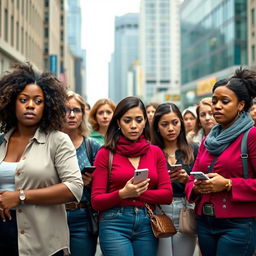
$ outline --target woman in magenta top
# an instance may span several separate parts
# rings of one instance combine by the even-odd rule
[[[95,209],[101,211],[99,236],[101,248],[104,255],[108,256],[113,255],[130,255],[156,255],[158,243],[152,232],[148,215],[145,207],[145,203],[149,203],[154,207],[155,204],[169,204],[172,200],[172,189],[163,152],[156,146],[151,145],[147,140],[149,127],[145,108],[143,103],[138,97],[127,97],[119,103],[114,113],[105,137],[105,145],[99,151],[96,157],[95,163],[96,169],[93,175],[92,196],[92,204]],[[148,179],[137,184],[133,184],[134,170],[148,168]],[[108,174],[110,151],[114,155],[109,178]]]
[[[198,237],[202,255],[212,256],[219,255],[232,255],[236,256],[244,255],[248,256],[253,254],[256,243],[256,128],[252,126],[254,124],[248,112],[252,103],[252,98],[256,96],[256,73],[248,70],[238,69],[233,77],[227,81],[225,85],[216,84],[213,88],[212,105],[213,103],[213,114],[218,124],[212,129],[208,136],[202,143],[199,149],[198,155],[192,171],[201,171],[208,174],[209,180],[196,180],[190,179],[186,186],[186,192],[188,199],[195,201],[196,205]],[[244,178],[241,156],[241,143],[244,133],[250,129],[247,140],[248,164],[248,178]]]

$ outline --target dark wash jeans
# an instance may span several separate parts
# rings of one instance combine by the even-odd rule
[[[12,218],[13,219],[9,220],[6,219],[6,223],[1,220],[0,221],[0,255],[7,256],[19,256],[18,249],[18,236],[17,229],[16,212],[15,210],[11,210],[11,214]],[[63,256],[64,254],[62,250],[53,255],[54,256]]]
[[[82,208],[80,209],[72,210],[68,210],[67,212],[69,231],[70,229],[70,245],[71,255],[74,256],[94,256],[96,251],[97,240],[97,236],[91,234],[90,229],[90,225],[89,214],[87,209]]]
[[[99,232],[99,237],[101,249],[104,256],[155,256],[157,253],[158,243],[158,239],[155,238],[152,231],[149,218],[145,207],[123,206],[124,207],[114,207],[108,210],[103,211],[100,217]]]
[[[254,252],[256,243],[256,220],[253,218],[217,218],[210,216],[197,216],[197,228],[199,244],[201,251],[202,255],[205,256],[252,256]]]
[[[0,255],[17,256],[18,256],[18,235],[17,231],[16,212],[13,210],[11,210],[11,214],[12,218],[11,220],[6,219],[6,222],[3,222],[1,218],[0,220]]]

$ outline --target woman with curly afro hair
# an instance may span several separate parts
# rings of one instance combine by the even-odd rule
[[[0,80],[0,129],[3,133],[0,137],[0,217],[4,221],[0,221],[0,250],[3,255],[64,255],[65,251],[69,251],[69,236],[64,202],[79,201],[82,194],[83,185],[74,147],[69,137],[60,131],[65,119],[65,106],[66,94],[65,89],[59,80],[49,73],[36,73],[30,64],[15,64],[13,71],[4,75]]]

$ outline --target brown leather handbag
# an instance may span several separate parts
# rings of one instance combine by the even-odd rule
[[[145,204],[150,220],[153,233],[156,238],[161,238],[168,237],[172,236],[177,233],[177,231],[172,221],[164,212],[160,206],[161,205],[157,205],[157,206],[160,210],[162,214],[154,214],[150,207],[146,202]]]

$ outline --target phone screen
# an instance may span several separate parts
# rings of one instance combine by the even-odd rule
[[[182,164],[173,164],[175,165],[170,165],[170,170],[171,172],[175,172],[181,170],[182,168]]]
[[[97,168],[94,166],[88,166],[84,167],[84,169],[80,172],[83,174],[87,173],[85,172],[89,173],[93,173],[93,171]]]

